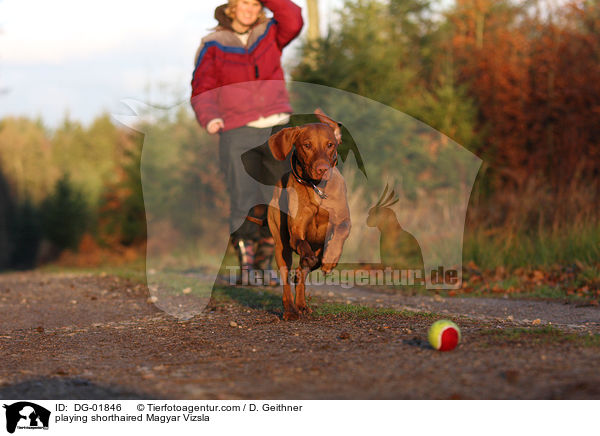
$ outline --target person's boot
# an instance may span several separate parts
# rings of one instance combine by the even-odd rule
[[[254,269],[262,271],[265,286],[277,286],[279,283],[276,276],[272,272],[272,262],[274,255],[275,245],[273,237],[269,236],[270,237],[264,237],[259,240],[254,262]]]
[[[255,259],[255,254],[254,241],[242,239],[234,240],[234,245],[238,258],[240,269],[240,275],[237,281],[238,284],[243,284],[243,279],[245,276],[247,280],[250,272],[254,267]]]

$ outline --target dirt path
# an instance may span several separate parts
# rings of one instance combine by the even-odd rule
[[[119,278],[30,272],[0,275],[0,355],[0,398],[193,398],[197,399],[240,398],[403,398],[600,398],[600,346],[597,340],[599,317],[599,309],[542,302],[518,302],[509,300],[443,299],[389,295],[365,289],[313,289],[314,304],[327,300],[441,313],[460,322],[464,340],[454,352],[440,354],[425,345],[426,330],[435,317],[416,313],[351,315],[343,313],[315,315],[294,323],[281,322],[277,314],[236,299],[234,295],[256,291],[230,289],[231,298],[217,299],[205,314],[182,323],[149,304],[146,287]],[[539,318],[567,332],[576,331],[577,335],[553,330],[531,335],[513,329]]]
[[[319,297],[338,301],[340,300],[356,304],[366,304],[378,307],[383,307],[420,312],[426,311],[453,316],[485,321],[509,321],[514,324],[529,326],[533,324],[546,325],[550,324],[555,327],[566,330],[600,333],[600,310],[597,306],[549,300],[545,301],[539,301],[512,299],[484,298],[470,298],[415,296],[400,295],[380,292],[373,288],[354,287],[349,289],[343,289],[323,286],[312,288],[312,294]]]

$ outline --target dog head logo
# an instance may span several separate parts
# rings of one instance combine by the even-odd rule
[[[14,433],[17,428],[34,429],[47,429],[49,425],[49,421],[51,412],[43,407],[31,402],[18,402],[11,405],[2,405],[6,410],[6,428],[9,433]]]
[[[343,266],[344,271],[330,270],[331,278],[342,280],[342,275],[365,265],[382,273],[385,266],[398,274],[398,285],[404,286],[403,272],[416,271],[415,277],[429,289],[455,289],[461,286],[463,237],[467,208],[473,185],[482,161],[455,141],[423,123],[393,108],[355,94],[323,86],[301,82],[265,83],[254,81],[211,90],[198,98],[216,101],[225,94],[241,100],[263,95],[264,86],[287,90],[294,110],[287,127],[275,134],[265,152],[276,158],[296,156],[300,175],[306,165],[307,180],[321,190],[327,181],[322,177],[333,167],[340,173],[347,188],[346,202],[350,213],[352,226],[337,264]],[[219,137],[205,132],[196,124],[184,141],[180,140],[183,130],[168,123],[190,110],[189,102],[165,109],[126,99],[128,113],[115,116],[116,120],[144,134],[140,168],[147,227],[146,271],[151,300],[161,309],[181,319],[188,319],[202,312],[209,303],[215,283],[232,282],[222,275],[228,264],[226,258],[231,232],[251,222],[248,211],[258,205],[270,204],[276,182],[253,160],[261,157],[273,130],[263,129],[220,147]],[[235,183],[247,195],[235,194],[234,208],[227,211],[228,194],[220,181],[219,167],[232,167],[236,164]],[[279,203],[281,213],[293,217],[299,209],[295,206],[297,191],[290,188],[284,194],[292,200]],[[314,114],[315,108],[322,108],[332,122],[333,135]],[[319,124],[317,142],[305,141],[306,124]],[[231,160],[224,151],[232,149],[238,154]],[[339,239],[326,237],[327,248]]]

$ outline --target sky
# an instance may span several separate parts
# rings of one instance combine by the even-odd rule
[[[67,117],[87,124],[103,112],[114,113],[127,112],[119,101],[125,99],[135,99],[162,105],[175,104],[189,95],[195,53],[201,38],[217,24],[213,17],[214,8],[226,0],[172,0],[161,2],[150,0],[0,0],[0,118],[8,116],[24,116],[41,119],[48,127],[56,127]],[[332,11],[342,5],[342,0],[320,0],[323,30],[334,15]],[[284,50],[284,65],[291,63],[298,45],[297,41]],[[307,18],[305,0],[294,0],[302,8],[305,23]]]

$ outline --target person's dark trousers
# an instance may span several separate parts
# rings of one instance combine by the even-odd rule
[[[250,240],[255,241],[270,235],[267,225],[261,226],[245,218],[253,213],[252,209],[258,205],[268,205],[273,195],[274,186],[281,177],[291,169],[289,157],[286,161],[278,161],[272,155],[268,146],[269,137],[289,125],[280,125],[269,128],[262,128],[242,127],[224,132],[220,134],[219,152],[220,166],[224,174],[227,187],[230,197],[230,217],[229,222],[230,230],[233,240]],[[266,221],[266,207],[262,207],[261,213],[254,217]]]

